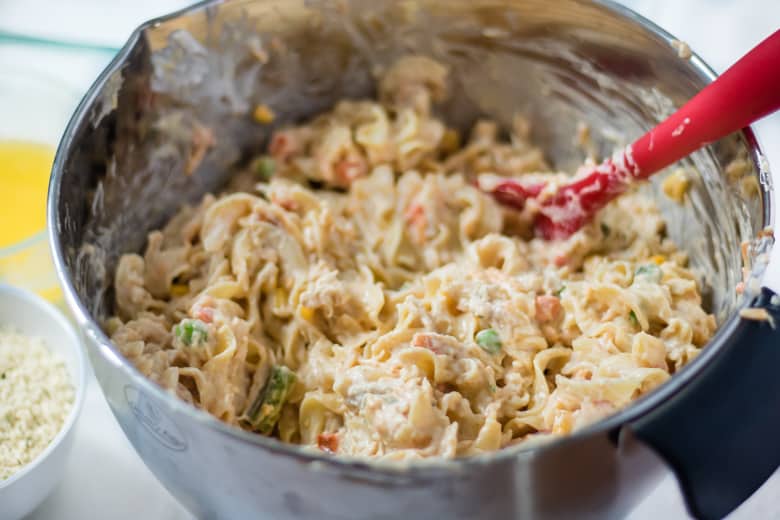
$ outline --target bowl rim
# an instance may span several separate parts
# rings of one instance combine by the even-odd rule
[[[52,304],[29,290],[2,283],[0,283],[0,298],[7,298],[21,300],[31,304],[40,310],[47,320],[53,321],[66,332],[68,347],[75,352],[76,365],[76,373],[69,375],[75,391],[74,400],[67,418],[52,440],[36,457],[18,471],[6,479],[0,481],[0,493],[9,488],[33,472],[62,442],[75,425],[80,415],[85,399],[87,380],[87,363],[82,338],[76,329],[63,313]]]
[[[367,471],[375,475],[397,475],[400,471],[408,478],[436,478],[456,472],[467,472],[469,468],[504,462],[521,457],[539,457],[545,452],[601,434],[619,431],[674,397],[690,384],[721,352],[727,338],[733,334],[740,322],[740,310],[750,305],[747,298],[742,299],[725,319],[699,355],[663,384],[610,416],[569,434],[539,444],[514,446],[475,456],[449,459],[426,459],[404,462],[344,456],[333,457],[307,446],[283,443],[277,439],[249,432],[222,422],[212,415],[181,400],[145,377],[120,353],[80,299],[70,278],[57,232],[57,205],[66,157],[74,144],[76,132],[88,118],[90,110],[109,80],[122,66],[146,31],[176,18],[218,7],[224,0],[204,0],[142,24],[135,29],[125,44],[94,82],[82,100],[67,127],[56,154],[49,186],[47,206],[47,228],[52,255],[66,302],[91,345],[95,347],[102,359],[121,371],[138,389],[162,403],[171,411],[181,413],[201,426],[239,441],[298,461],[346,471]],[[672,42],[680,41],[667,31],[638,13],[614,0],[587,0],[592,4],[628,21],[667,43],[673,51]],[[753,167],[760,175],[769,174],[766,159],[750,126],[738,132],[744,138]],[[761,229],[771,225],[774,209],[774,193],[771,186],[759,183],[761,210]],[[708,84],[717,78],[717,74],[696,52],[686,61],[697,76]]]

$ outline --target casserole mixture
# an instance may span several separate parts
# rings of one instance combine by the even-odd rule
[[[383,74],[378,85],[379,101],[342,101],[330,111],[305,124],[276,131],[267,150],[219,196],[207,195],[198,206],[182,208],[164,229],[150,233],[144,255],[124,254],[115,273],[116,315],[105,323],[113,341],[143,374],[171,392],[231,425],[337,454],[399,459],[466,456],[569,433],[608,415],[662,383],[694,357],[715,331],[715,319],[702,308],[699,286],[682,253],[664,235],[664,223],[655,204],[632,191],[602,210],[595,220],[566,240],[551,242],[532,237],[533,202],[521,212],[503,207],[474,185],[487,186],[498,176],[560,182],[567,174],[549,172],[540,150],[529,143],[529,126],[519,118],[507,137],[490,121],[478,121],[465,139],[432,115],[433,106],[447,95],[447,71],[442,65],[423,57],[406,57]]]

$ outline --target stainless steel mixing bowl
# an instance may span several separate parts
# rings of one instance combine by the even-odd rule
[[[92,364],[112,410],[138,453],[168,490],[198,517],[209,518],[541,518],[608,518],[624,515],[657,480],[663,463],[675,471],[692,514],[715,519],[734,509],[766,479],[779,463],[780,337],[766,322],[741,319],[739,310],[754,305],[780,320],[775,292],[759,287],[772,237],[759,232],[772,221],[772,194],[765,162],[749,129],[722,140],[684,162],[698,173],[685,207],[657,198],[669,222],[669,234],[690,253],[691,263],[703,275],[708,306],[717,316],[720,329],[701,355],[666,384],[623,411],[565,439],[533,449],[513,448],[488,456],[405,467],[385,466],[321,455],[232,428],[168,394],[142,377],[118,352],[101,329],[100,322],[112,313],[112,278],[119,254],[142,249],[147,232],[161,225],[179,206],[223,185],[232,167],[265,144],[271,128],[315,114],[343,97],[372,96],[374,70],[409,52],[431,55],[452,70],[452,100],[441,108],[442,117],[464,129],[481,113],[508,124],[513,113],[523,113],[533,122],[533,135],[557,167],[567,168],[582,160],[571,141],[579,121],[588,122],[600,151],[607,154],[623,136],[632,140],[713,79],[713,73],[699,58],[680,59],[668,35],[650,22],[611,2],[576,0],[402,0],[396,1],[238,0],[223,4],[213,0],[142,26],[92,87],[72,120],[58,152],[50,186],[48,215],[51,245],[66,298],[88,340]],[[218,141],[192,175],[184,174],[195,128],[210,127]],[[270,105],[278,116],[273,126],[256,125],[249,114],[258,102]],[[749,241],[746,296],[739,299],[734,288],[742,278],[741,241]],[[656,194],[657,179],[647,192]]]

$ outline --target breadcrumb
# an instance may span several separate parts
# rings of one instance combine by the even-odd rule
[[[48,350],[41,339],[27,336],[0,328],[0,482],[10,477],[32,461],[46,448],[62,427],[73,405],[74,393],[64,362]]]

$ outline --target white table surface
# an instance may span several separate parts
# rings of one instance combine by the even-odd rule
[[[190,517],[157,481],[136,454],[118,426],[93,376],[89,380],[83,412],[77,427],[75,443],[65,478],[52,494],[29,518],[37,520],[78,520],[92,518],[115,520],[143,518],[156,519],[185,519]],[[717,70],[721,71],[752,46],[776,29],[780,23],[780,3],[776,0],[690,0],[625,0],[627,4],[685,41]],[[114,0],[73,0],[69,2],[42,0],[1,0],[0,5],[0,29],[59,37],[76,41],[118,46],[139,21],[176,8],[185,2],[169,0],[140,0],[133,2]],[[644,520],[688,518],[675,480],[668,474],[658,487],[648,495],[630,516],[630,520]],[[47,63],[47,69],[83,91],[109,59],[106,54],[80,55],[64,52],[54,63]],[[776,473],[758,492],[729,517],[734,520],[780,519],[780,473]],[[780,185],[780,119],[777,115],[757,125],[758,134],[771,163],[775,165],[775,187]],[[13,58],[31,62],[35,51],[20,51]],[[42,8],[50,15],[42,18],[37,14]],[[0,57],[0,67],[8,59],[8,55]]]

